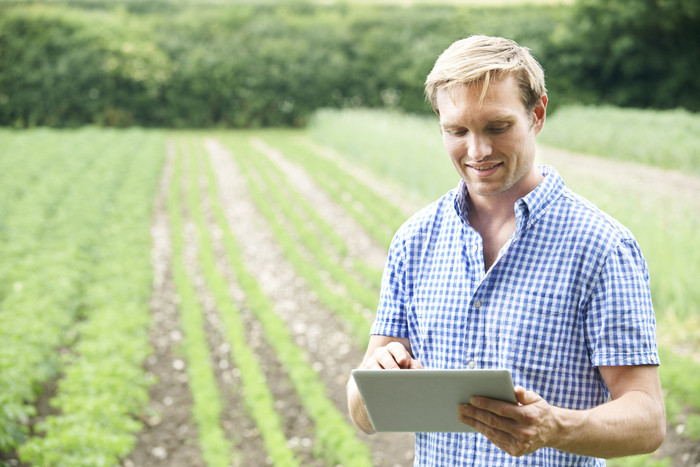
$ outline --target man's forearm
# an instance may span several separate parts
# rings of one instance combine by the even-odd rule
[[[371,434],[375,432],[365,408],[363,402],[353,378],[351,376],[347,385],[347,391],[348,407],[351,419],[356,426],[364,432],[368,434]]]
[[[561,434],[550,446],[562,450],[586,456],[608,458],[653,452],[658,448],[665,438],[665,407],[646,392],[634,391],[626,394],[618,399],[588,410],[581,411],[565,409],[556,409],[555,414]]]

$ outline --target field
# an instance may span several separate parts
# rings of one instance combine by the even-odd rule
[[[309,129],[209,132],[80,129],[72,131],[0,131],[0,319],[0,461],[10,465],[122,466],[333,465],[412,465],[412,435],[362,435],[347,421],[344,386],[349,372],[361,359],[376,304],[381,270],[392,233],[409,214],[457,181],[442,153],[438,130],[431,121],[379,114],[348,121],[354,115],[327,115]],[[647,166],[580,155],[544,146],[540,148],[541,161],[555,165],[569,185],[621,219],[638,237],[650,265],[662,353],[661,373],[669,420],[667,443],[655,455],[618,460],[610,465],[694,465],[700,461],[700,397],[698,291],[693,282],[698,273],[699,177]],[[363,160],[368,153],[384,155]]]

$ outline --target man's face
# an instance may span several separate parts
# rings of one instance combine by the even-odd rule
[[[509,76],[490,82],[482,104],[480,100],[482,87],[479,83],[468,87],[461,85],[450,90],[440,89],[436,95],[444,144],[454,166],[467,185],[471,197],[478,196],[490,197],[505,194],[515,194],[521,197],[536,187],[540,180],[534,168],[535,150],[535,136],[541,129],[544,123],[547,98],[543,97],[532,112],[528,112],[522,102],[515,78]]]

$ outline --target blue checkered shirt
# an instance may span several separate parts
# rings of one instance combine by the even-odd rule
[[[382,281],[382,292],[372,334],[409,338],[415,357],[427,368],[506,368],[512,372],[514,383],[536,392],[552,405],[574,409],[588,409],[606,402],[610,394],[596,366],[658,364],[654,316],[649,289],[647,266],[637,243],[628,229],[567,188],[553,167],[537,167],[545,177],[536,189],[515,203],[516,229],[490,270],[485,273],[482,238],[468,223],[464,182],[410,218],[394,235]],[[499,449],[479,433],[416,433],[416,466],[500,466],[521,465],[544,466],[605,465],[604,460],[579,456],[545,447],[530,455],[514,458]]]

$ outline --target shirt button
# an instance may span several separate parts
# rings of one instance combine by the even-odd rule
[[[476,300],[474,304],[474,305],[477,309],[481,307],[482,303],[480,300]]]
[[[474,369],[476,366],[476,362],[472,360],[468,362],[468,365],[470,369]]]
[[[479,251],[479,247],[477,243],[475,246],[474,244],[473,251],[475,253]]]

